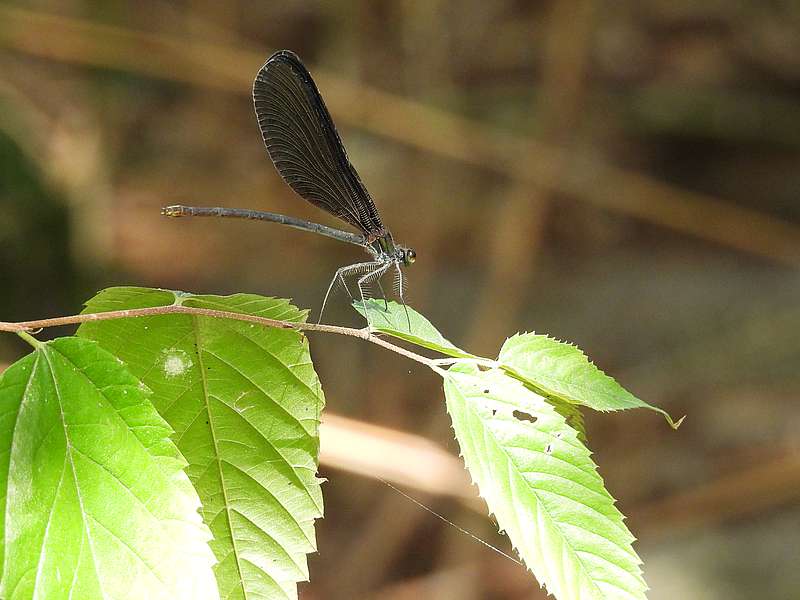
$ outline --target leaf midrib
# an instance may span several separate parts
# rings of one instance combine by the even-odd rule
[[[231,517],[231,512],[221,459],[216,431],[209,401],[209,390],[206,375],[206,371],[200,346],[200,328],[197,316],[191,315],[192,325],[198,346],[197,356],[203,391],[203,399],[205,406],[219,474],[225,509],[236,566],[239,577],[238,585],[241,589],[245,600],[248,598],[248,592],[244,584],[244,576],[240,560],[240,554],[236,544],[236,538]]]
[[[604,397],[606,404],[617,401],[627,404],[626,408],[633,408],[640,407],[641,401],[622,387],[618,390],[599,389],[582,383],[568,380],[573,378],[583,379],[587,376],[600,378],[604,387],[610,386],[615,387],[619,386],[615,380],[594,364],[582,353],[578,356],[569,356],[567,360],[583,359],[587,364],[576,364],[566,372],[562,371],[565,377],[555,377],[536,371],[535,376],[527,375],[512,362],[515,355],[524,354],[520,351],[510,352],[511,358],[507,357],[504,365],[531,384],[542,388],[546,393],[554,395],[564,401],[575,404],[572,398],[561,396],[566,391],[576,390],[582,394],[590,393]],[[551,350],[547,348],[541,348],[530,353],[534,355],[543,354],[550,359]],[[616,407],[610,407],[604,410],[620,410]],[[583,400],[578,400],[577,404],[584,404]],[[539,385],[540,381],[550,385]],[[555,365],[559,366],[558,361],[553,361]],[[560,385],[564,388],[557,389]]]

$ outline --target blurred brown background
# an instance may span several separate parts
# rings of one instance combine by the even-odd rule
[[[251,292],[289,297],[316,312],[335,267],[360,259],[358,249],[280,226],[232,221],[175,221],[159,217],[159,206],[176,202],[261,208],[340,225],[291,194],[270,165],[258,133],[250,99],[251,78],[271,51],[287,47],[299,53],[314,74],[350,153],[396,239],[417,249],[419,261],[407,271],[410,301],[457,344],[490,357],[515,331],[534,330],[575,342],[635,394],[688,419],[675,433],[655,413],[587,414],[588,435],[601,471],[635,535],[653,599],[786,599],[800,597],[800,371],[800,276],[800,4],[795,0],[550,0],[455,0],[316,2],[42,0],[0,3],[0,319],[17,320],[76,313],[81,302],[106,285],[135,284],[213,293]],[[392,480],[436,510],[503,549],[509,549],[466,483],[446,416],[439,378],[402,358],[353,340],[315,335],[311,347],[326,391],[329,415],[322,444],[327,516],[318,526],[319,554],[311,558],[312,582],[301,587],[301,598],[523,599],[543,597],[528,573],[436,519],[374,479],[347,472],[362,469]],[[326,322],[359,324],[343,297],[331,302]],[[25,347],[11,335],[0,337],[0,367],[20,357]]]

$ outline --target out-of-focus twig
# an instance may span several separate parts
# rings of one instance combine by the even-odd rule
[[[465,599],[480,597],[480,583],[478,579],[480,575],[480,569],[478,564],[463,563],[456,567],[442,568],[422,576],[405,579],[398,582],[393,582],[367,597],[373,600],[418,600],[436,598],[454,598]]]
[[[0,100],[4,105],[0,113],[0,130],[6,131],[33,164],[37,166],[47,182],[65,195],[73,209],[70,213],[72,235],[70,240],[74,254],[87,264],[97,264],[98,260],[111,259],[111,232],[104,224],[108,222],[109,204],[111,197],[106,163],[109,146],[101,143],[99,129],[85,114],[49,114],[30,93],[24,92],[7,79],[0,79]]]
[[[683,190],[630,171],[611,166],[595,156],[572,156],[562,164],[559,147],[547,146],[520,135],[500,132],[479,122],[366,86],[336,78],[315,68],[315,76],[338,120],[378,135],[534,185],[549,184],[553,189],[600,207],[793,266],[800,265],[800,228],[776,218],[720,201],[708,195]],[[249,93],[253,75],[265,53],[135,31],[3,6],[0,10],[0,45],[38,56],[66,62],[117,69],[241,93]],[[531,158],[524,173],[516,170],[520,155]],[[549,176],[554,167],[564,176]]]
[[[38,107],[34,105],[30,98],[11,82],[6,79],[0,79],[0,102],[4,108],[0,112],[0,130],[5,132],[12,139],[31,162],[39,166],[43,166],[47,151],[45,132],[51,130],[54,124],[51,118]]]
[[[796,333],[800,328],[800,306],[791,300],[788,306],[771,305],[758,307],[755,311],[738,319],[730,325],[710,336],[701,334],[695,339],[682,339],[672,352],[663,352],[655,357],[628,368],[617,375],[621,381],[637,382],[637,390],[646,396],[667,391],[674,396],[688,393],[704,382],[708,384],[710,380],[709,371],[716,377],[732,382],[741,381],[745,366],[753,374],[759,371],[766,371],[771,364],[793,360],[797,354]]]
[[[487,281],[482,285],[473,326],[466,345],[478,352],[493,352],[498,344],[497,336],[507,329],[527,299],[525,291],[529,284],[540,248],[552,190],[556,188],[562,172],[569,160],[565,151],[556,155],[550,169],[535,187],[526,181],[524,174],[535,167],[536,156],[525,154],[518,157],[515,173],[501,207],[494,212],[494,220],[486,229],[490,236],[486,243],[489,249],[489,265]],[[562,0],[554,3],[550,14],[538,113],[542,122],[542,141],[555,147],[568,148],[581,112],[586,69],[594,21],[594,0]]]
[[[458,458],[424,437],[374,425],[332,414],[326,411],[320,430],[321,445],[320,460],[323,465],[368,477],[384,479],[395,484],[412,488],[421,492],[452,497],[472,503],[477,501],[475,490],[470,484],[462,463]]]
[[[760,513],[800,499],[800,454],[795,450],[784,453],[769,461],[745,467],[727,475],[648,504],[633,508],[629,513],[630,522],[642,537],[653,538],[676,535],[698,526],[713,526],[731,519]]]
[[[327,414],[321,432],[322,464],[373,477],[378,476],[419,491],[456,498],[484,515],[487,507],[475,496],[475,490],[467,483],[460,461],[424,438]],[[629,511],[630,522],[641,538],[650,540],[682,532],[693,526],[713,525],[735,518],[765,511],[800,498],[800,454],[795,450],[786,450],[768,461],[744,466],[735,472],[686,490],[679,491],[655,502],[646,503]],[[374,464],[367,466],[364,456],[376,456]],[[441,478],[441,486],[432,480],[437,476]],[[393,467],[390,463],[398,463],[406,467]]]

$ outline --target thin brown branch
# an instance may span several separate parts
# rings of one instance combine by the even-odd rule
[[[45,328],[97,321],[171,314],[189,314],[208,317],[229,319],[254,323],[269,327],[302,331],[325,332],[359,338],[387,349],[427,366],[436,372],[440,371],[434,360],[423,356],[382,339],[367,328],[360,329],[321,324],[286,321],[233,312],[178,305],[165,306],[82,314],[19,322],[0,322],[0,331],[15,332],[30,332]]]
[[[762,515],[781,506],[795,504],[800,496],[800,453],[793,449],[789,449],[769,460],[746,466],[726,475],[674,493],[664,498],[633,508],[629,514],[630,522],[635,524],[643,539],[681,535],[700,527],[709,527],[752,515]]]
[[[632,171],[618,168],[592,156],[576,155],[562,160],[563,148],[516,134],[504,133],[473,119],[464,118],[376,88],[334,77],[322,70],[313,71],[337,120],[380,136],[511,178],[522,184],[545,187],[599,207],[789,265],[800,266],[800,227],[759,212],[733,205],[708,195],[685,190]],[[198,42],[9,7],[0,7],[0,45],[29,54],[74,64],[120,69],[148,76],[240,93],[249,93],[254,71],[263,63],[265,52]],[[517,166],[520,155],[530,157],[529,168],[520,172]],[[554,169],[563,176],[552,177]]]

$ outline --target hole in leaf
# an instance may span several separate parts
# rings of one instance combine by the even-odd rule
[[[514,410],[512,414],[517,419],[523,421],[527,421],[533,423],[537,422],[537,417],[525,412],[517,410]]]

